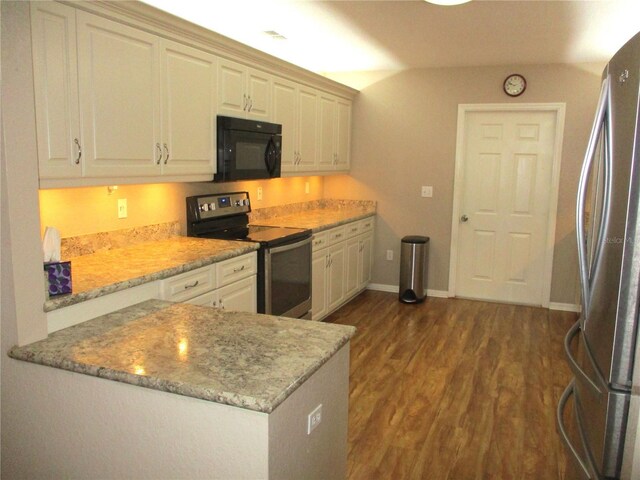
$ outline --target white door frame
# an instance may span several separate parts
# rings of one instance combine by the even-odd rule
[[[465,126],[467,113],[474,112],[554,112],[556,116],[556,125],[551,184],[546,246],[544,259],[543,282],[540,304],[547,309],[550,303],[551,280],[552,276],[559,185],[566,103],[522,103],[520,104],[459,104],[458,109],[453,208],[451,236],[451,246],[448,297],[455,297],[458,250],[458,236],[460,209],[461,202],[465,152]]]

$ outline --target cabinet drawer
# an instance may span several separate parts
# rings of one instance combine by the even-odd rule
[[[345,229],[344,225],[340,227],[337,227],[332,229],[327,232],[327,246],[330,246],[342,241],[344,241],[346,237]]]
[[[161,289],[161,299],[180,302],[187,300],[214,289],[216,284],[215,280],[216,274],[214,265],[203,267],[162,280]]]
[[[351,238],[357,236],[360,232],[360,226],[361,228],[360,222],[353,222],[348,224],[344,226],[346,233],[346,238]]]
[[[211,291],[190,299],[185,302],[189,304],[201,306],[207,306],[211,307],[215,306],[215,302],[217,301],[217,291]]]
[[[312,251],[316,251],[321,249],[327,246],[327,231],[322,231],[324,232],[314,233],[312,237]]]
[[[359,221],[359,233],[364,233],[373,230],[375,222],[375,218],[368,218]]]
[[[254,251],[254,253],[244,255],[230,259],[224,261],[216,264],[217,287],[221,287],[246,277],[256,274],[257,270],[257,255]]]

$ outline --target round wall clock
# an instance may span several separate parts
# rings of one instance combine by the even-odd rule
[[[504,81],[503,86],[504,92],[508,95],[512,97],[516,97],[520,95],[525,91],[526,87],[526,80],[522,75],[518,74],[510,74]]]

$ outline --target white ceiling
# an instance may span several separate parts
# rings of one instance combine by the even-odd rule
[[[467,4],[450,7],[437,6],[418,0],[332,0],[144,0],[149,4],[275,56],[318,73],[389,71],[420,67],[469,66],[512,64],[604,62],[629,38],[640,30],[640,0],[474,0]],[[287,40],[274,40],[263,32],[273,30],[285,36]]]

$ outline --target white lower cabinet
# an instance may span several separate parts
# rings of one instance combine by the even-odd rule
[[[257,313],[257,283],[256,279],[257,267],[257,254],[254,252],[220,262],[165,279],[161,283],[161,299],[184,302],[196,305],[209,306],[231,310]]]
[[[351,299],[366,287],[371,279],[374,218],[368,218],[315,234],[312,241],[312,320],[321,320]]]

